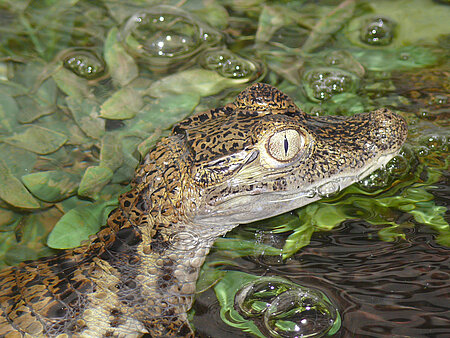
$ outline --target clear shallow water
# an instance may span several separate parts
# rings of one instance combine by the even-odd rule
[[[254,81],[270,83],[290,95],[303,110],[314,115],[348,115],[387,106],[401,114],[408,122],[410,131],[404,152],[395,164],[326,202],[297,210],[289,220],[271,219],[258,233],[254,225],[237,229],[227,237],[237,238],[257,253],[261,243],[285,249],[290,258],[242,253],[239,245],[217,243],[216,252],[234,250],[233,268],[255,275],[279,275],[301,285],[316,287],[326,293],[339,309],[342,319],[342,328],[337,337],[380,337],[384,336],[443,337],[450,331],[449,273],[448,182],[449,97],[448,64],[449,49],[448,2],[427,0],[359,2],[349,1],[253,1],[167,1],[179,9],[155,9],[152,1],[11,1],[0,2],[0,18],[3,25],[0,38],[0,161],[3,183],[0,187],[0,256],[2,266],[49,254],[52,248],[73,247],[99,228],[132,175],[139,159],[172,124],[193,112],[206,110],[230,102],[238,92]],[[247,336],[242,331],[225,325],[218,316],[219,304],[212,288],[198,296],[193,323],[203,337]],[[96,215],[86,222],[86,213]]]

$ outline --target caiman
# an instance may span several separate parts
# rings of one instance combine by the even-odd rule
[[[110,214],[105,227],[86,244],[76,249],[65,250],[54,256],[26,262],[0,272],[0,337],[101,337],[132,337],[148,333],[154,337],[193,337],[194,333],[188,322],[186,312],[192,306],[199,270],[215,239],[240,224],[263,219],[303,206],[320,198],[320,192],[343,189],[386,163],[397,154],[406,138],[407,126],[403,118],[385,108],[349,117],[326,116],[311,116],[301,111],[288,96],[270,85],[258,83],[241,92],[233,102],[222,107],[188,117],[174,126],[169,137],[164,138],[145,157],[136,172],[130,191],[120,196],[118,208]]]

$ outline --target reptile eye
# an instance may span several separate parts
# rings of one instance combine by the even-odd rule
[[[270,156],[276,160],[282,162],[287,162],[293,159],[299,152],[303,148],[305,141],[303,137],[296,130],[292,129],[288,129],[276,133],[269,138],[267,145],[267,150]]]

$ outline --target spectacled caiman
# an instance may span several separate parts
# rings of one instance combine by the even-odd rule
[[[75,249],[63,251],[55,256],[22,263],[18,266],[8,268],[0,273],[0,337],[44,336],[55,337],[139,336],[146,332],[155,337],[194,337],[185,312],[192,306],[199,270],[215,239],[240,224],[263,219],[300,207],[319,199],[318,189],[345,188],[386,163],[397,154],[406,137],[407,127],[403,118],[385,108],[349,117],[311,116],[301,111],[288,96],[271,86],[259,83],[251,86],[239,94],[233,103],[186,118],[174,126],[169,137],[164,138],[143,159],[132,182],[132,190],[119,197],[119,207],[111,213],[104,228],[85,245]]]

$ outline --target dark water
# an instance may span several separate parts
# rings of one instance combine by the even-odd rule
[[[441,246],[434,241],[434,233],[426,227],[418,225],[406,231],[406,241],[391,243],[380,241],[377,235],[377,228],[360,220],[345,221],[338,229],[331,232],[315,233],[310,245],[281,265],[270,266],[251,260],[243,260],[239,261],[242,271],[257,275],[276,275],[283,276],[301,285],[315,287],[326,293],[338,307],[342,318],[342,328],[336,337],[449,337],[450,328],[450,257],[448,248]],[[208,291],[198,296],[195,306],[197,316],[194,322],[201,337],[251,337],[223,324],[218,317],[219,305],[213,292]],[[449,200],[442,199],[443,204]]]

